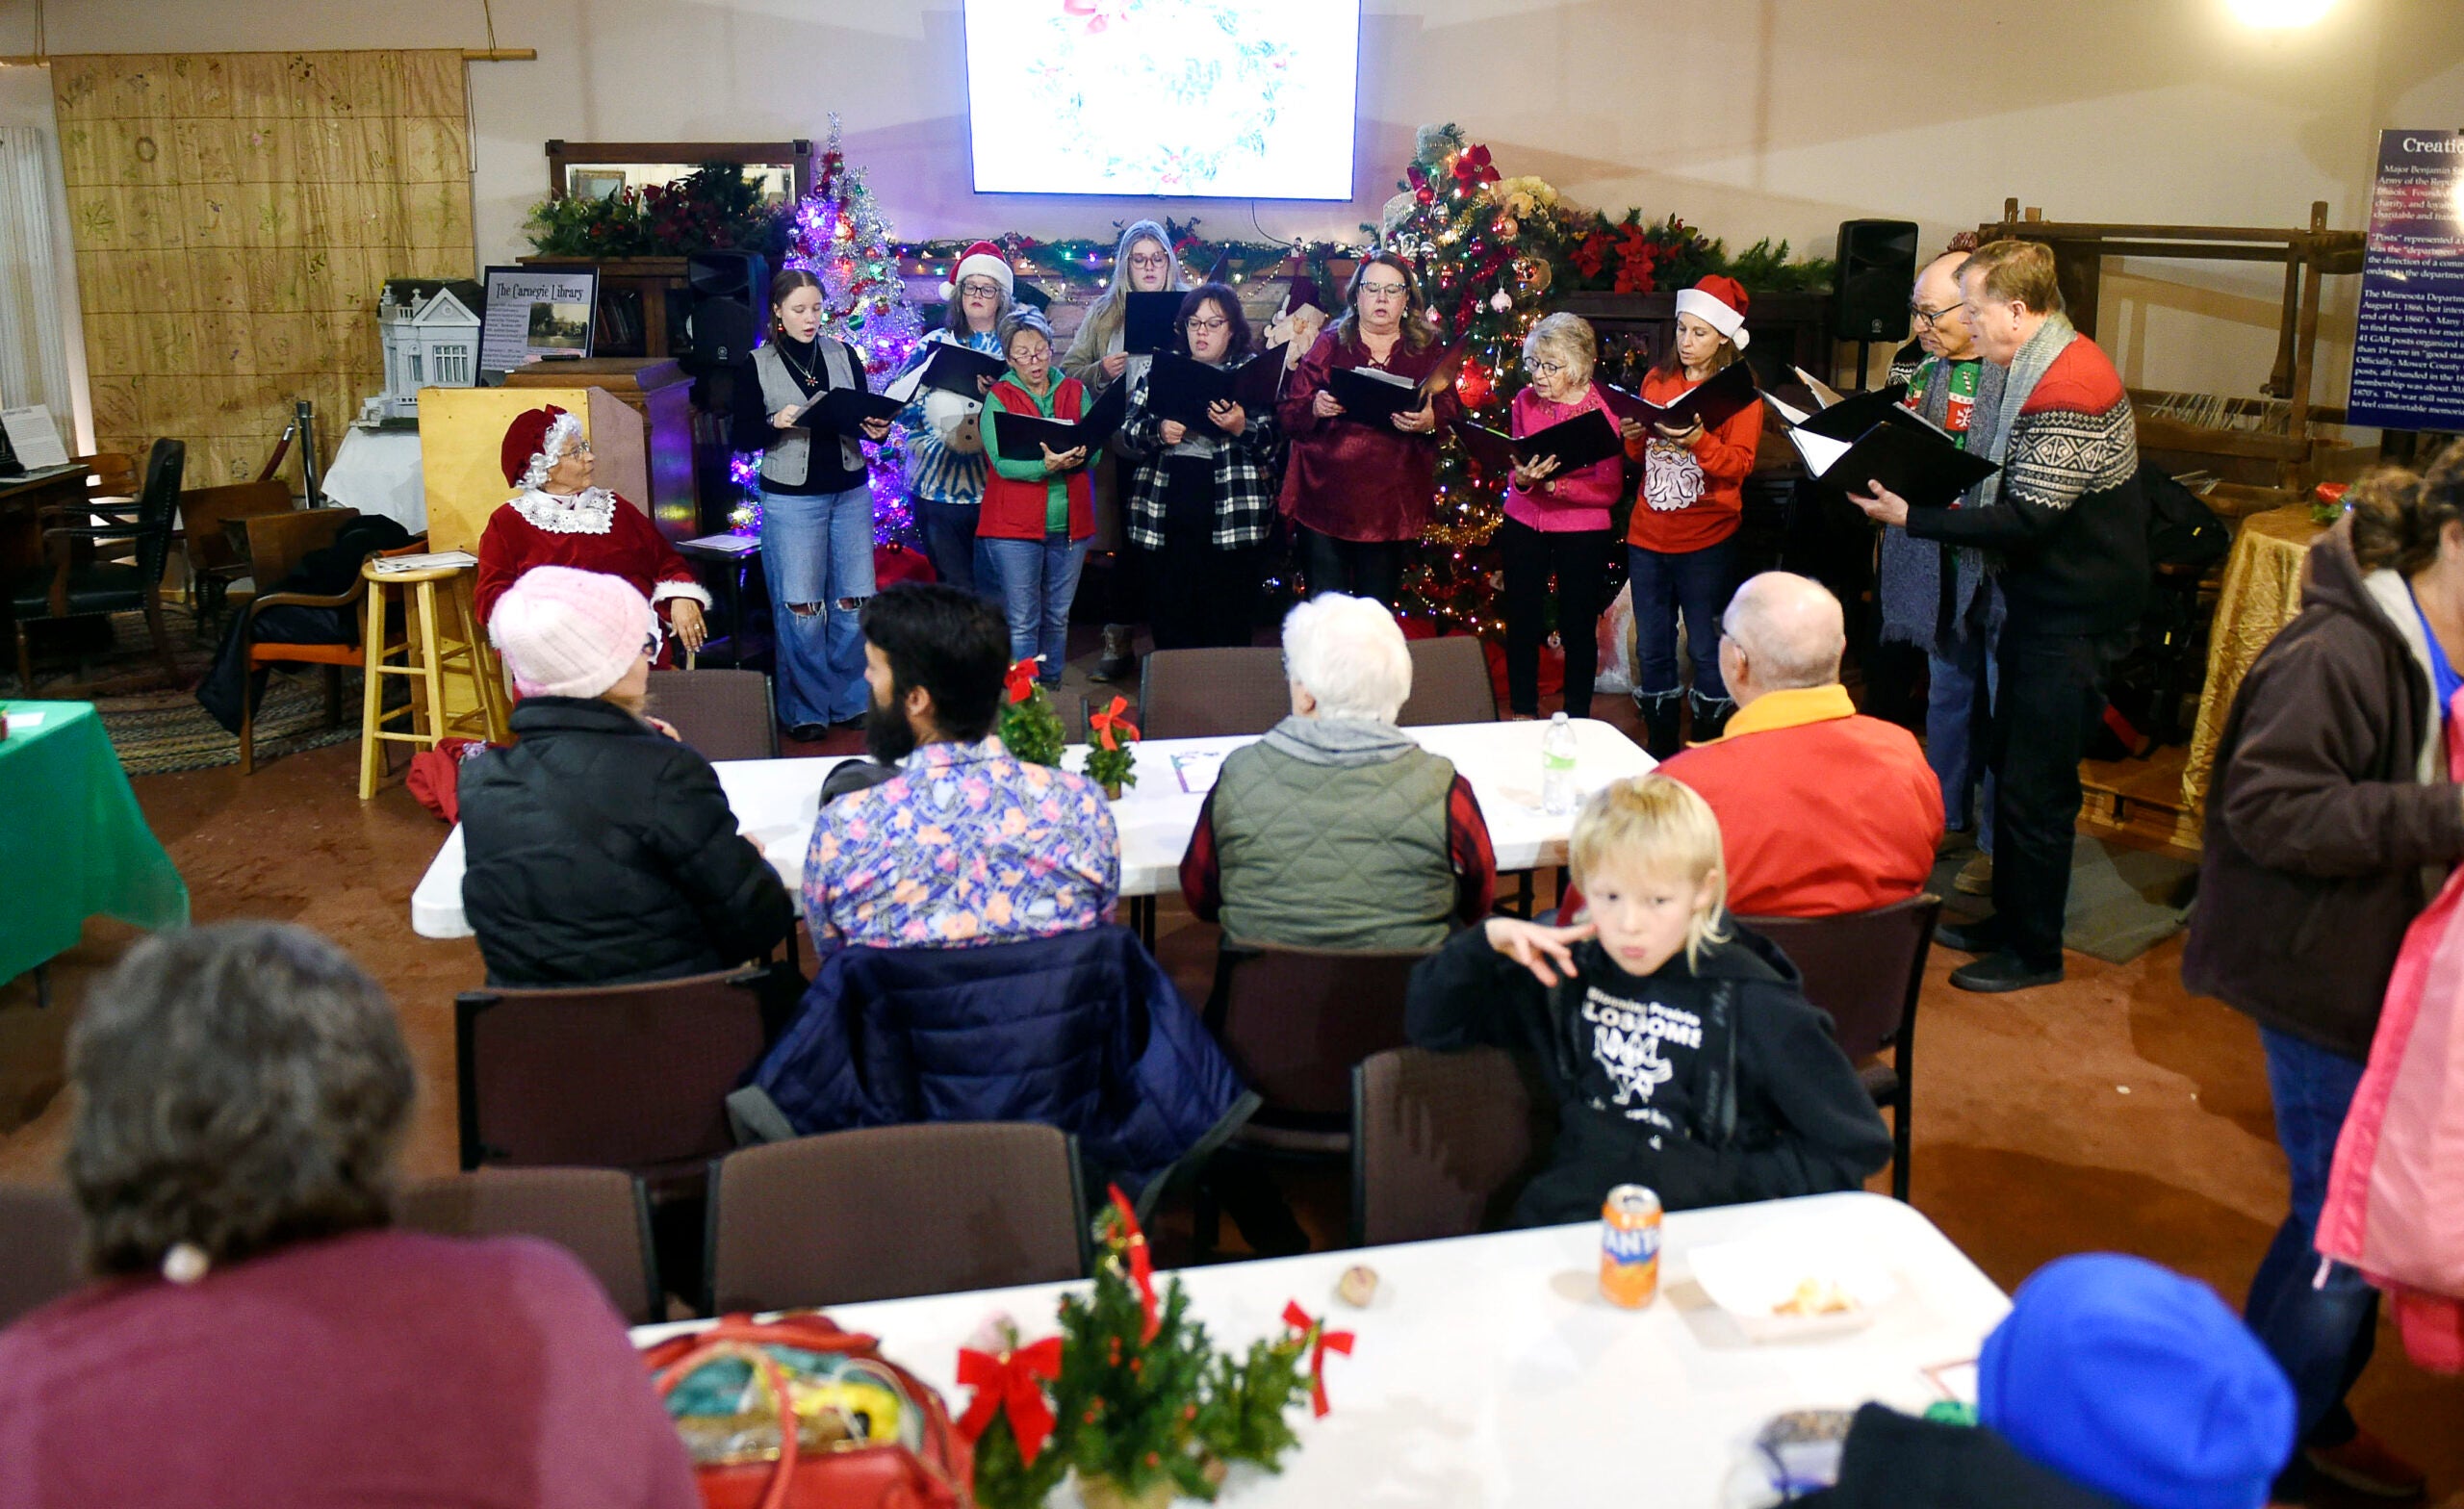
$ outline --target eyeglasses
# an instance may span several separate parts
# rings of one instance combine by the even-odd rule
[[[1191,331],[1211,333],[1228,328],[1229,320],[1220,317],[1210,319],[1193,319],[1187,321],[1186,328]]]
[[[1360,284],[1360,293],[1365,297],[1389,297],[1404,295],[1407,292],[1407,284],[1399,283]]]
[[[1938,310],[1929,310],[1912,302],[1910,306],[1910,314],[1919,325],[1930,328],[1964,309],[1964,304],[1955,303]]]
[[[655,660],[660,652],[663,641],[661,633],[654,628],[646,637],[642,650],[643,658]]]
[[[959,292],[965,296],[982,296],[988,297],[999,296],[1002,291],[1000,285],[988,279],[968,279],[959,285]]]
[[[1170,261],[1168,255],[1158,253],[1142,253],[1133,252],[1128,259],[1132,267],[1145,269],[1161,269],[1168,266]]]
[[[1567,372],[1569,369],[1565,364],[1551,360],[1542,359],[1527,362],[1527,368],[1533,376],[1555,376]]]

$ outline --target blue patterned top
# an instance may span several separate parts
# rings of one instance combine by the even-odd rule
[[[1114,819],[1101,789],[1087,778],[1010,756],[996,734],[977,743],[937,742],[922,746],[902,761],[902,773],[874,787],[839,798],[821,810],[808,850],[803,882],[808,930],[824,948],[834,940],[882,947],[956,946],[1006,942],[1082,930],[1112,920],[1119,889],[1118,842]]]
[[[942,410],[964,401],[952,395],[926,388],[894,420],[907,458],[907,484],[910,492],[928,501],[980,505],[985,489],[987,466],[985,454],[957,451],[944,443],[941,430],[927,415],[928,402]],[[901,376],[930,357],[934,341],[947,341],[993,355],[1003,355],[999,341],[992,332],[970,332],[962,339],[943,330],[930,333],[918,343]]]

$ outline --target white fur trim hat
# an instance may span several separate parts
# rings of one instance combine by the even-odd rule
[[[945,301],[956,297],[958,286],[969,276],[979,274],[994,278],[1001,284],[1005,299],[1014,297],[1014,275],[1010,262],[998,246],[988,241],[979,241],[966,247],[954,269],[951,277],[940,286],[940,296]]]
[[[1690,314],[1707,322],[1742,352],[1751,341],[1744,324],[1750,300],[1745,289],[1735,279],[1713,273],[1676,294],[1676,311],[1680,314]]]
[[[630,583],[612,575],[563,567],[542,566],[530,569],[500,596],[493,609],[487,629],[512,674],[516,691],[525,697],[594,698],[615,685],[643,654],[646,643],[659,627],[651,605]]]

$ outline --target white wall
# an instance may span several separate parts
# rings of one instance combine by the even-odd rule
[[[1768,234],[1827,254],[1838,220],[1865,215],[1914,218],[1933,242],[1996,215],[2006,194],[2063,218],[2294,225],[2323,198],[2335,227],[2362,226],[2378,126],[2464,124],[2464,22],[2455,0],[2339,0],[2326,20],[2297,34],[2257,34],[2232,19],[2223,0],[2075,0],[1994,5],[1935,0],[1368,0],[1355,203],[1262,202],[1254,215],[1270,236],[1348,235],[1379,213],[1421,122],[1452,118],[1492,146],[1504,172],[1539,172],[1578,202],[1679,215],[1739,246]],[[822,135],[834,109],[900,235],[925,238],[1015,229],[1041,236],[1101,235],[1132,214],[1198,215],[1211,235],[1253,237],[1249,203],[977,195],[968,191],[958,0],[496,0],[497,40],[539,49],[538,63],[473,64],[475,226],[483,262],[519,253],[524,209],[545,192],[544,140],[757,140]],[[484,45],[479,0],[378,7],[302,0],[52,0],[47,23],[54,53]],[[2238,393],[2253,392],[2272,361],[2280,276],[2272,269],[2154,264],[2112,269],[2102,323],[2135,383]],[[2340,280],[2320,370],[2330,398],[2342,395],[2351,320],[2351,280]],[[33,0],[0,0],[0,53],[33,47]]]

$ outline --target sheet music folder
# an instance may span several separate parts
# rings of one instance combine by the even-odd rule
[[[1126,409],[1128,384],[1116,382],[1110,386],[1078,422],[1073,422],[998,410],[996,422],[988,427],[1000,458],[1012,461],[1042,461],[1041,447],[1060,453],[1084,446],[1091,450],[1106,444],[1119,427]]]

